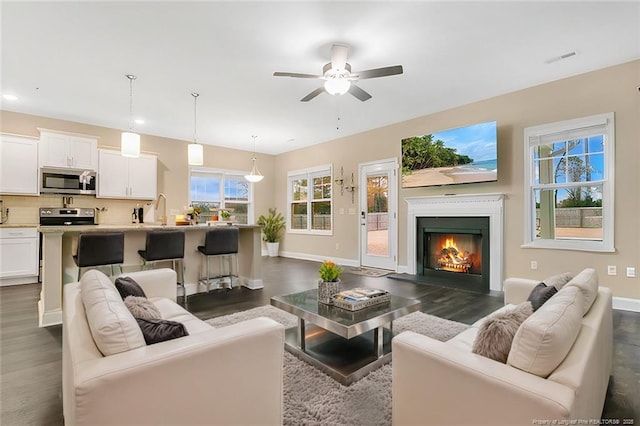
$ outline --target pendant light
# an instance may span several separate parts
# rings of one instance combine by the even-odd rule
[[[257,182],[261,181],[264,177],[259,171],[257,166],[256,153],[256,140],[257,136],[252,136],[254,146],[252,162],[252,168],[249,174],[244,176],[247,181],[252,182]]]
[[[140,135],[132,132],[133,128],[133,116],[132,112],[133,102],[133,91],[132,93],[133,82],[137,77],[134,75],[125,75],[129,79],[130,87],[130,107],[129,128],[129,132],[123,132],[121,136],[121,155],[125,157],[134,157],[136,158],[140,156]]]
[[[199,94],[195,92],[191,93],[194,99],[194,128],[193,143],[188,145],[188,164],[198,166],[203,165],[203,146],[197,143],[197,99]]]

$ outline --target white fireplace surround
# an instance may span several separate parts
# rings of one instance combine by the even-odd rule
[[[490,257],[490,290],[502,291],[503,273],[503,226],[504,194],[476,194],[474,195],[453,195],[443,196],[409,197],[405,198],[408,205],[407,228],[408,226],[407,249],[408,261],[407,266],[409,273],[415,275],[417,271],[416,259],[417,255],[417,218],[422,217],[489,217]]]

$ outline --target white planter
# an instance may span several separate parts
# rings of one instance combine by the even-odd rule
[[[268,255],[271,257],[276,257],[278,256],[279,246],[279,242],[273,242],[275,243],[268,242],[266,243]]]

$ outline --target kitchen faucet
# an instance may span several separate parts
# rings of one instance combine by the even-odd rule
[[[155,205],[155,209],[157,210],[159,206],[161,197],[162,198],[164,198],[164,202],[163,215],[161,219],[161,225],[166,227],[167,223],[167,201],[166,196],[164,193],[160,193],[156,201]]]

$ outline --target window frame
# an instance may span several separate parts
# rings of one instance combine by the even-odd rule
[[[530,127],[524,129],[524,213],[525,219],[523,248],[536,248],[570,250],[598,252],[615,252],[614,232],[615,127],[614,112],[585,117]],[[536,213],[535,194],[536,190],[566,188],[569,183],[555,183],[545,184],[535,183],[535,173],[534,148],[549,143],[542,140],[556,134],[566,134],[604,125],[603,138],[604,165],[603,180],[575,183],[574,187],[602,186],[602,241],[575,238],[569,239],[536,239]],[[571,139],[559,137],[559,141]]]
[[[225,177],[241,178],[241,180],[245,180],[246,171],[196,166],[189,167],[189,175],[187,188],[188,200],[188,205],[191,206],[194,201],[192,198],[191,189],[191,178],[195,173],[198,174],[220,176],[220,193],[221,197],[219,201],[220,204],[220,209],[225,209],[225,203],[240,204],[247,204],[247,224],[251,225],[255,224],[255,220],[254,187],[254,183],[247,181],[249,194],[248,195],[248,201],[234,200],[225,200],[225,195],[224,191],[225,187]],[[210,201],[213,202],[219,202],[217,201]]]
[[[287,223],[286,232],[292,234],[321,235],[333,235],[334,223],[334,204],[333,175],[333,168],[332,164],[327,164],[319,166],[291,171],[287,172]],[[302,204],[302,202],[297,200],[293,200],[293,181],[300,179],[307,179],[307,197],[306,201],[307,209],[307,225],[306,229],[296,229],[292,228],[293,215],[291,213],[293,204]],[[312,216],[313,212],[313,202],[326,201],[328,200],[330,204],[330,225],[331,229],[325,230],[313,229],[313,220]],[[313,178],[328,176],[330,180],[331,196],[329,199],[322,198],[320,199],[314,199]]]

